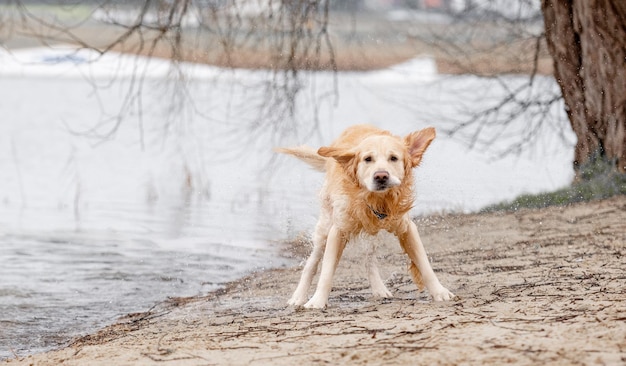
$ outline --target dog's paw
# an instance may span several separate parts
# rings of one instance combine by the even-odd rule
[[[384,286],[380,288],[376,288],[372,287],[372,293],[373,297],[378,298],[392,298],[393,296],[393,294]]]
[[[433,289],[428,289],[434,301],[449,301],[454,299],[455,295],[446,288],[440,285]]]
[[[288,305],[290,306],[294,306],[298,307],[301,306],[306,303],[307,299],[306,297],[297,296],[294,294],[288,301]]]
[[[327,304],[327,299],[323,299],[315,296],[313,296],[309,301],[304,304],[304,307],[310,309],[322,309],[326,308]]]

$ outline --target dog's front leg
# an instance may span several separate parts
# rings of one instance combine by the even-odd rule
[[[303,306],[307,308],[317,308],[321,309],[326,307],[328,299],[332,286],[332,280],[338,263],[346,244],[346,240],[336,226],[333,225],[329,232],[322,262],[322,267],[316,290],[313,297]]]
[[[448,289],[441,285],[430,264],[425,250],[421,240],[415,223],[407,217],[405,224],[406,232],[402,233],[397,233],[401,245],[403,249],[408,255],[410,259],[418,268],[425,286],[435,301],[447,301],[453,299],[454,296]]]

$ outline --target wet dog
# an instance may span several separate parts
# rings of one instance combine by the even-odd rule
[[[413,132],[402,138],[369,125],[356,125],[347,129],[329,146],[316,149],[304,146],[292,148],[279,148],[275,151],[292,155],[306,162],[316,169],[327,173],[321,192],[321,213],[313,235],[313,250],[304,267],[299,283],[288,304],[296,306],[303,306],[307,308],[325,308],[327,304],[332,285],[332,278],[343,251],[348,242],[364,234],[375,235],[381,230],[385,230],[397,236],[401,246],[411,260],[409,270],[414,281],[421,291],[425,286],[435,301],[446,301],[452,299],[454,295],[440,283],[431,267],[416,226],[408,215],[414,200],[414,182],[412,169],[420,164],[425,151],[436,136],[433,127]],[[384,284],[379,274],[374,255],[367,255],[368,275],[373,295],[379,297],[393,297]],[[312,298],[307,300],[307,294],[321,259],[322,267],[316,290]]]

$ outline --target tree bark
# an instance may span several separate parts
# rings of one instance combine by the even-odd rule
[[[554,60],[555,76],[561,88],[569,120],[578,140],[575,151],[574,167],[578,175],[581,166],[596,154],[616,163],[615,167],[619,172],[626,173],[626,0],[542,0],[542,5],[547,43]]]

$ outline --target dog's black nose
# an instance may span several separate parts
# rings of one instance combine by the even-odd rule
[[[383,184],[387,182],[389,178],[389,173],[385,171],[378,171],[374,173],[374,180],[376,183]]]

